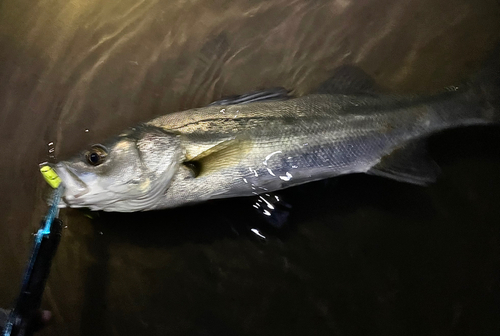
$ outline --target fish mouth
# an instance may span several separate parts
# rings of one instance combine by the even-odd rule
[[[65,191],[63,197],[66,203],[68,203],[72,200],[80,197],[88,193],[89,189],[86,183],[83,182],[72,168],[63,163],[59,163],[53,167],[61,179],[65,187]]]

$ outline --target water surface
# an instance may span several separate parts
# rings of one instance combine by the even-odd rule
[[[42,335],[313,335],[392,335],[496,334],[500,333],[500,224],[500,134],[498,128],[478,128],[450,132],[430,139],[431,150],[444,172],[437,183],[427,189],[368,176],[350,176],[283,191],[283,196],[294,205],[289,227],[279,232],[271,229],[254,216],[245,200],[218,201],[187,208],[139,214],[100,214],[89,220],[81,211],[67,210],[60,213],[66,227],[52,270],[43,305],[54,312],[54,322]],[[392,0],[340,1],[129,1],[48,1],[4,0],[0,6],[0,121],[3,156],[0,162],[0,306],[8,307],[16,296],[32,237],[44,212],[47,187],[37,172],[37,164],[47,159],[47,143],[54,141],[58,157],[65,156],[142,121],[171,112],[201,106],[221,97],[281,85],[302,96],[327,78],[336,66],[348,63],[359,65],[387,90],[402,93],[430,93],[468,78],[500,39],[500,8],[497,1]],[[262,240],[250,231],[258,227],[267,238]]]

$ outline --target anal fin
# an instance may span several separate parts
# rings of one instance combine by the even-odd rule
[[[398,181],[420,185],[426,185],[435,182],[441,170],[435,161],[429,157],[426,150],[425,143],[421,140],[413,140],[398,148],[382,158],[380,162],[369,170],[368,173],[374,175],[390,178]]]

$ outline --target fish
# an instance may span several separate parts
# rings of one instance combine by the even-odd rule
[[[258,196],[305,183],[353,173],[364,173],[422,186],[435,182],[440,172],[439,166],[427,154],[425,140],[430,136],[443,130],[465,126],[494,124],[500,121],[499,106],[500,88],[498,70],[491,76],[467,83],[460,87],[429,96],[401,96],[381,93],[367,74],[357,67],[347,65],[339,68],[333,76],[312,93],[299,97],[293,97],[282,87],[227,98],[206,106],[164,115],[130,128],[105,142],[93,145],[71,158],[58,162],[54,167],[66,188],[59,207],[85,208],[114,212],[135,212],[170,208],[223,198]]]

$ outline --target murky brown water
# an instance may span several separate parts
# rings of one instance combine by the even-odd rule
[[[431,188],[419,188],[368,176],[341,177],[335,185],[316,184],[288,190],[284,194],[295,205],[290,227],[283,232],[274,232],[254,218],[242,200],[220,201],[189,208],[141,214],[102,214],[92,221],[79,211],[63,211],[61,216],[67,226],[48,283],[44,305],[55,313],[53,323],[43,335],[257,335],[488,334],[500,333],[500,173],[500,133],[496,127],[452,132],[430,140],[434,156],[443,168],[442,178]],[[47,159],[47,142],[55,141],[58,155],[71,153],[136,123],[163,114],[206,104],[220,97],[272,86],[284,86],[300,96],[323,81],[338,64],[357,63],[387,89],[399,92],[432,92],[471,76],[490,49],[500,41],[500,6],[498,1],[385,0],[293,1],[40,1],[4,0],[0,5],[0,138],[3,144],[0,181],[0,306],[9,307],[18,291],[33,233],[46,208],[43,199],[47,189],[38,172],[36,164]],[[269,238],[263,242],[249,231],[259,225]]]

